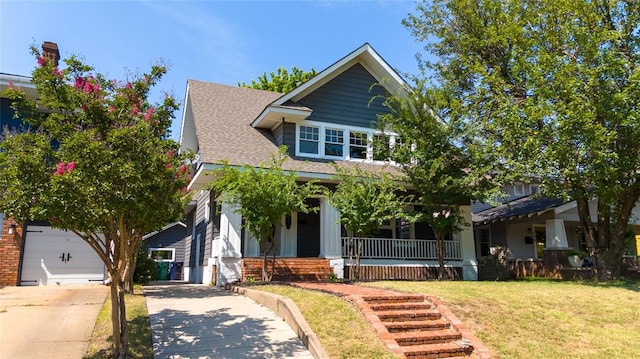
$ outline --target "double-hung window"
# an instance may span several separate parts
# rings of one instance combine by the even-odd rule
[[[375,161],[389,161],[391,158],[391,154],[390,137],[386,135],[382,134],[374,134],[372,139],[373,159]]]
[[[350,131],[349,153],[350,159],[367,159],[367,145],[368,147],[367,133],[361,132]]]
[[[300,126],[299,152],[307,154],[319,154],[319,128],[312,126]]]
[[[325,156],[339,157],[343,157],[344,153],[344,137],[343,130],[333,129],[326,128],[325,131],[325,141],[324,152]]]

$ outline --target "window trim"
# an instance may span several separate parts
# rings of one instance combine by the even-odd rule
[[[322,155],[327,158],[332,158],[341,159],[345,158],[345,130],[340,128],[336,128],[327,126],[328,127],[324,127],[324,139],[322,142]],[[342,145],[342,156],[326,155],[326,148],[327,144]],[[337,131],[341,133],[342,143],[336,142],[331,142],[327,141],[327,131]]]
[[[382,131],[375,129],[358,127],[338,124],[304,120],[290,122],[295,123],[295,155],[300,157],[315,158],[321,158],[334,160],[339,159],[357,162],[363,162],[377,164],[397,164],[393,161],[373,160],[373,135],[383,135],[389,137],[389,143],[390,149],[395,143],[395,138],[397,134],[387,131]],[[314,127],[319,129],[318,149],[318,153],[309,153],[300,151],[300,131],[302,126],[309,127]],[[333,156],[325,154],[326,136],[326,130],[337,130],[343,132],[343,156]],[[366,134],[366,158],[350,158],[350,132],[356,132]]]
[[[149,258],[150,258],[158,262],[175,262],[175,248],[157,247],[153,247],[155,248],[149,248],[148,251]],[[171,259],[157,259],[154,257],[152,257],[152,252],[154,251],[164,251],[171,252]]]

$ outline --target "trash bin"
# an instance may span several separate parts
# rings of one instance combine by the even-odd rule
[[[175,262],[171,262],[170,265],[170,280],[175,280],[176,268],[176,264]]]
[[[158,280],[166,280],[168,279],[169,269],[169,262],[157,262],[158,274]]]

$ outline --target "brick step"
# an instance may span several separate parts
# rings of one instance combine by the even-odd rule
[[[415,295],[407,294],[405,295],[367,295],[363,296],[363,300],[369,303],[374,304],[396,303],[419,302],[424,302],[424,295]]]
[[[426,358],[452,358],[468,356],[473,352],[473,346],[463,341],[453,341],[455,342],[405,346],[401,348],[407,358],[421,359]]]
[[[426,344],[445,343],[462,339],[462,334],[451,329],[444,329],[442,330],[425,331],[407,332],[393,333],[392,336],[400,346],[408,346]]]
[[[375,311],[401,310],[420,310],[431,309],[432,307],[431,303],[427,302],[406,302],[404,303],[374,303],[370,305],[371,309]]]
[[[429,320],[440,319],[442,316],[440,312],[433,310],[391,310],[389,311],[378,311],[375,313],[382,322],[403,322],[408,321]]]
[[[383,322],[387,329],[390,333],[407,332],[426,331],[430,331],[447,329],[451,327],[450,322],[442,318],[438,319],[428,320],[411,321],[391,322]]]

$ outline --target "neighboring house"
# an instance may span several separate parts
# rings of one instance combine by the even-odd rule
[[[489,248],[494,246],[507,247],[510,251],[513,259],[543,259],[544,250],[559,250],[571,248],[580,251],[587,251],[586,239],[581,226],[575,201],[566,202],[562,200],[553,198],[544,198],[536,195],[539,191],[539,184],[517,183],[505,187],[508,197],[504,199],[502,204],[492,207],[486,204],[477,203],[472,206],[473,211],[474,234],[476,242],[476,249],[479,259],[489,255]],[[636,239],[640,243],[640,203],[634,208],[630,223],[631,228],[636,235]],[[596,207],[595,199],[590,204],[592,218],[597,218],[595,211]],[[638,255],[634,245],[630,254]]]
[[[176,222],[166,226],[160,230],[143,236],[143,247],[147,250],[150,257],[158,262],[163,262],[168,263],[168,268],[170,275],[167,279],[178,280],[182,280],[183,267],[185,255],[185,249],[186,225],[181,222]]]
[[[103,263],[90,246],[79,237],[69,232],[51,228],[46,222],[31,222],[21,225],[0,212],[0,226],[2,230],[0,238],[0,286],[31,285],[99,284],[104,282],[105,272]],[[5,131],[17,132],[26,131],[26,126],[18,119],[13,118],[10,100],[6,98],[0,98],[0,142],[4,135]],[[0,93],[10,85],[23,88],[28,96],[36,98],[37,94],[30,77],[0,73]],[[43,54],[55,61],[59,61],[59,53],[56,43],[44,42],[43,47]]]
[[[197,191],[187,209],[187,230],[185,262],[185,278],[192,282],[224,284],[249,278],[253,272],[249,265],[259,254],[258,243],[242,229],[242,219],[231,204],[223,203],[202,187],[211,180],[210,171],[220,167],[223,160],[234,166],[255,166],[268,161],[281,144],[288,147],[288,157],[283,168],[297,173],[301,181],[314,180],[329,186],[336,181],[333,163],[348,166],[358,165],[369,171],[398,171],[397,167],[374,156],[373,144],[394,144],[394,136],[383,138],[376,128],[377,115],[387,111],[380,98],[373,97],[402,91],[406,83],[369,44],[364,44],[291,92],[285,94],[190,80],[187,84],[180,140],[182,150],[191,150],[198,154],[193,177],[188,189]],[[300,265],[304,259],[324,264],[339,278],[343,277],[347,256],[345,234],[339,223],[340,213],[323,197],[307,199],[310,205],[319,207],[318,213],[294,213],[282,219],[282,225],[276,229],[276,244],[280,267]],[[385,238],[369,238],[365,240],[361,272],[372,279],[397,278],[415,279],[432,277],[437,266],[433,233],[427,225],[398,220],[387,223],[377,235]],[[472,281],[477,278],[476,256],[472,231],[469,225],[446,241],[447,266],[461,278]],[[468,222],[472,223],[470,206],[461,206]],[[294,273],[296,268],[284,268],[284,272]],[[371,86],[378,83],[385,87]]]

